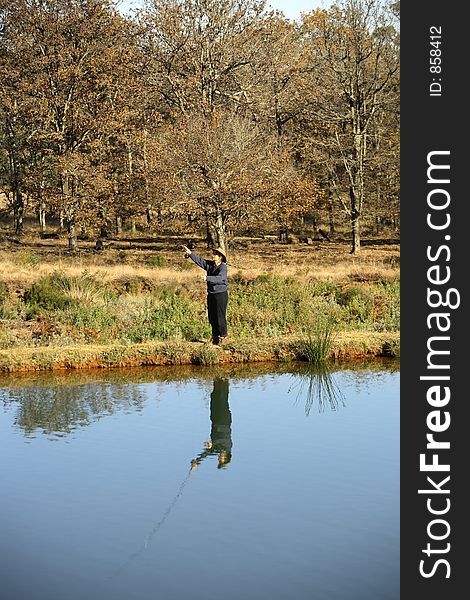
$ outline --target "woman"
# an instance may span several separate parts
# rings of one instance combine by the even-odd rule
[[[212,330],[212,343],[216,345],[224,341],[227,336],[227,324],[226,315],[228,300],[228,288],[227,275],[226,254],[220,247],[212,250],[212,260],[206,260],[201,258],[186,246],[181,246],[186,258],[190,258],[197,265],[207,272],[203,277],[207,284],[207,299],[208,317]]]

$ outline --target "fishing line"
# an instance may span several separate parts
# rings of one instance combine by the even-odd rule
[[[120,574],[126,570],[135,559],[148,549],[153,538],[162,526],[166,520],[182,494],[191,474],[194,469],[191,468],[182,482],[177,493],[161,518],[146,536],[144,543],[137,551],[130,555],[126,563],[113,573],[112,577]]]

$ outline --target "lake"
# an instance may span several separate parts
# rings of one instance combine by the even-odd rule
[[[374,600],[399,598],[399,367],[391,360],[316,370],[306,365],[279,365],[130,369],[0,377],[0,552],[2,600],[265,600]]]

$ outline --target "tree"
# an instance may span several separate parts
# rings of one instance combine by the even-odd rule
[[[267,192],[269,199],[265,211],[265,218],[271,218],[278,226],[280,239],[287,241],[289,237],[289,233],[295,220],[301,220],[314,209],[323,198],[323,194],[316,181],[312,178],[300,175],[298,169],[294,166],[285,153],[279,153],[278,160],[284,164],[279,165],[275,186],[271,186]]]
[[[266,15],[259,26],[255,35],[256,54],[252,63],[251,82],[250,86],[252,100],[250,108],[256,122],[271,132],[276,133],[281,147],[289,125],[301,113],[308,98],[307,80],[306,75],[309,69],[308,56],[300,28],[276,13]]]
[[[84,225],[96,209],[96,189],[101,188],[101,195],[110,193],[103,162],[110,145],[110,137],[122,122],[122,105],[117,102],[126,79],[126,67],[130,47],[124,20],[109,0],[20,0],[12,6],[11,0],[0,0],[9,4],[7,27],[3,35],[4,47],[2,69],[7,76],[2,92],[4,113],[16,104],[23,110],[21,124],[29,133],[27,146],[35,166],[47,162],[49,176],[55,179],[57,207],[66,224],[71,250],[76,248],[78,219]],[[42,182],[30,183],[36,190],[41,189]],[[45,170],[39,168],[36,173],[42,178]],[[18,86],[18,71],[22,82]]]
[[[140,19],[147,32],[142,41],[145,53],[149,58],[147,66],[147,78],[159,103],[169,115],[181,114],[185,116],[196,111],[208,116],[219,106],[236,110],[248,102],[248,92],[244,85],[245,77],[257,49],[253,38],[264,8],[264,0],[148,0]]]
[[[7,158],[3,181],[3,186],[8,196],[11,195],[15,230],[18,234],[22,233],[25,189],[25,178],[28,173],[28,151],[30,141],[37,131],[37,125],[35,117],[37,113],[37,105],[33,98],[33,91],[23,75],[28,68],[27,42],[27,35],[23,27],[25,5],[8,0],[0,0],[0,103],[1,135],[0,144]]]
[[[209,119],[199,114],[187,119],[182,116],[172,128],[168,128],[162,136],[161,142],[166,151],[161,153],[159,171],[167,173],[169,180],[167,201],[180,217],[190,214],[193,221],[206,226],[210,242],[227,249],[227,229],[245,228],[247,224],[260,226],[273,221],[284,226],[289,224],[292,216],[304,214],[318,199],[319,191],[314,182],[301,178],[289,159],[288,152],[279,150],[276,136],[267,134],[247,118],[217,110]]]
[[[205,227],[215,243],[225,246],[232,231],[249,222],[251,228],[277,225],[288,228],[325,198],[333,216],[333,207],[342,206],[350,218],[354,253],[360,248],[361,224],[374,213],[386,217],[395,214],[398,203],[398,92],[398,33],[393,19],[378,0],[346,0],[326,11],[318,10],[306,16],[302,27],[285,19],[279,13],[265,11],[263,0],[149,0],[133,21],[120,16],[112,0],[0,0],[0,182],[9,199],[17,233],[21,231],[24,202],[36,209],[44,230],[46,212],[59,217],[68,231],[70,249],[75,249],[79,228],[105,231],[128,217],[134,225],[137,218],[179,229]],[[394,4],[391,11],[396,17],[399,6]]]
[[[398,87],[397,83],[399,63],[398,58],[397,34],[391,14],[379,0],[343,0],[339,6],[334,6],[328,11],[318,9],[305,17],[306,33],[310,40],[314,67],[312,85],[319,92],[310,105],[310,120],[322,123],[319,139],[324,155],[328,156],[327,164],[331,181],[344,208],[350,219],[352,235],[352,254],[360,250],[360,220],[363,215],[366,192],[367,173],[373,149],[371,142],[372,131],[380,119],[380,114],[393,102],[398,104]],[[346,203],[344,191],[349,198]]]

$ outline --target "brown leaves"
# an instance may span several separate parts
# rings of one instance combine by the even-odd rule
[[[151,0],[134,20],[122,18],[109,0],[50,0],[43,2],[0,0],[7,24],[0,40],[1,149],[5,156],[5,189],[9,184],[38,203],[47,200],[47,209],[56,217],[60,207],[88,226],[117,217],[142,218],[146,211],[156,213],[159,227],[199,230],[217,220],[223,227],[261,226],[293,220],[317,207],[323,196],[316,179],[344,199],[350,188],[371,191],[378,174],[396,196],[396,150],[398,118],[389,119],[396,107],[397,82],[380,87],[393,68],[394,49],[388,30],[355,26],[368,12],[349,13],[346,8],[371,8],[378,0],[343,1],[327,10],[317,9],[304,16],[303,25],[288,21],[275,12],[263,12],[264,3],[253,0]],[[387,148],[386,159],[379,160],[379,150]]]

